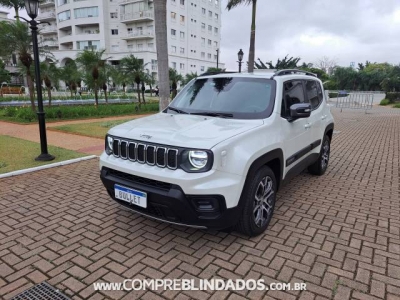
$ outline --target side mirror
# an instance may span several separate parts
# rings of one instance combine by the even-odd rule
[[[307,103],[297,103],[299,104],[294,104],[291,106],[290,107],[290,113],[291,121],[293,121],[300,118],[307,118],[310,116],[311,112],[311,105]]]

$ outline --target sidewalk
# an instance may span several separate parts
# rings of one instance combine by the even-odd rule
[[[49,145],[51,145],[92,155],[100,155],[104,148],[104,139],[89,137],[66,133],[47,130],[47,140]],[[0,121],[0,135],[6,135],[18,138],[35,142],[40,142],[38,123],[23,125]],[[148,115],[136,115],[102,118],[53,122],[45,124],[47,128],[63,125],[82,123],[87,123],[118,120],[131,118],[133,119],[143,117]]]

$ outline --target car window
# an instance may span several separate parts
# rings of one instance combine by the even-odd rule
[[[273,110],[275,95],[275,88],[276,82],[273,80],[261,78],[223,77],[217,77],[215,78],[200,78],[188,84],[174,100],[171,104],[171,107],[190,113],[198,113],[202,112],[215,113],[228,113],[233,115],[233,118],[243,118],[248,119],[269,117]]]
[[[301,103],[309,103],[309,100],[304,96],[303,81],[301,80],[290,80],[292,81],[288,81],[284,82],[283,87],[283,95],[281,112],[281,116],[284,118],[288,118],[290,115],[290,106],[294,104]]]
[[[322,91],[321,93],[318,88],[319,84],[314,80],[305,80],[305,84],[306,96],[308,100],[308,101],[311,105],[312,110],[314,110],[319,107],[320,104],[323,98],[324,97],[321,98]]]

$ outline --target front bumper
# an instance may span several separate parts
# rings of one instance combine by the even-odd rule
[[[126,173],[105,167],[102,167],[100,177],[111,198],[120,204],[136,212],[155,219],[175,224],[198,228],[206,228],[219,230],[227,228],[236,224],[239,218],[240,210],[236,207],[227,209],[225,197],[221,195],[191,195],[185,194],[181,187],[177,185],[137,176]],[[115,198],[114,193],[114,188],[115,184],[142,191],[147,193],[147,208],[143,208]]]

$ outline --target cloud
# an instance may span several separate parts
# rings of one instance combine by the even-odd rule
[[[378,1],[370,0],[326,0],[322,1],[314,0],[267,0],[259,0],[257,10],[256,47],[256,58],[260,57],[262,61],[274,61],[287,55],[302,58],[301,62],[316,62],[321,56],[335,57],[339,65],[349,66],[351,62],[364,62],[365,60],[394,63],[399,64],[400,60],[397,53],[400,48],[400,25],[400,2],[393,0]],[[223,9],[222,20],[222,33],[221,58],[229,70],[237,70],[237,51],[242,48],[247,58],[249,48],[251,17],[251,7],[240,6],[231,11]],[[226,6],[227,0],[221,3]]]

